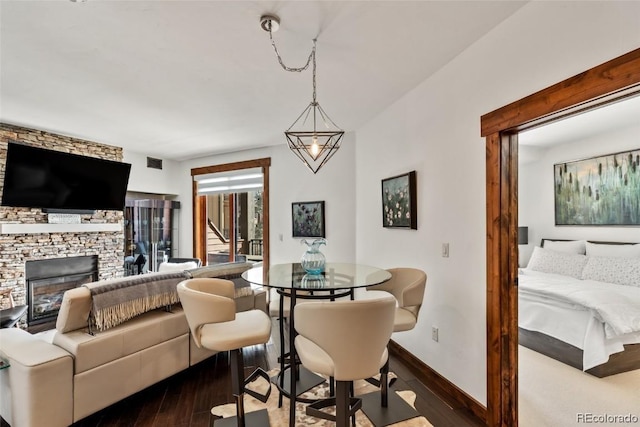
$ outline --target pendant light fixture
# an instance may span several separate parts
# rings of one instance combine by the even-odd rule
[[[288,129],[284,132],[290,149],[314,174],[333,156],[340,146],[344,131],[335,124],[318,103],[316,95],[316,39],[313,39],[313,47],[305,65],[299,68],[288,67],[284,64],[275,44],[272,34],[279,28],[280,21],[278,17],[273,15],[263,15],[260,19],[261,27],[268,32],[278,61],[284,70],[292,72],[300,72],[306,70],[311,63],[312,67],[313,95],[312,100]]]

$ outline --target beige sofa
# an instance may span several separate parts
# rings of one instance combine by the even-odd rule
[[[216,353],[197,348],[190,336],[188,325],[179,303],[166,307],[152,309],[127,320],[130,315],[125,314],[122,323],[104,330],[96,330],[94,313],[96,298],[86,286],[65,292],[55,331],[51,342],[17,328],[0,329],[0,355],[9,361],[10,367],[0,371],[0,416],[13,427],[46,426],[67,426],[122,399],[207,358]],[[113,286],[126,288],[130,285],[156,286],[160,283],[178,283],[188,277],[220,277],[236,279],[237,289],[236,307],[238,311],[256,308],[266,311],[266,295],[265,291],[247,289],[238,278],[241,272],[249,268],[249,263],[200,268],[186,272],[154,273],[99,282],[92,287]],[[94,325],[91,329],[87,328],[90,320]]]

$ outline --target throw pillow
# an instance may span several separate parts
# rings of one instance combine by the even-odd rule
[[[584,255],[561,252],[535,247],[529,262],[527,268],[535,271],[563,275],[573,277],[578,279],[582,278],[582,273],[588,258]]]
[[[552,250],[558,252],[563,252],[575,254],[585,254],[586,250],[586,240],[566,241],[560,241],[544,240],[544,249]]]
[[[640,287],[640,259],[630,258],[594,257],[589,257],[581,277],[585,280],[592,280],[623,285]]]
[[[586,245],[586,256],[604,257],[627,258],[640,258],[640,244],[622,244],[618,245],[614,244],[598,244],[587,242]]]

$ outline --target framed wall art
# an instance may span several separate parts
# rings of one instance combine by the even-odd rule
[[[325,228],[324,201],[314,201],[310,202],[296,202],[292,203],[292,223],[293,237],[325,237]]]
[[[555,225],[620,226],[640,226],[640,149],[636,149],[582,160],[554,164],[554,191]]]
[[[392,228],[396,228],[417,229],[416,174],[415,170],[411,172],[382,180],[382,219],[383,227]]]

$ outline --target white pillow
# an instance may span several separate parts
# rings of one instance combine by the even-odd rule
[[[593,280],[603,282],[640,287],[640,259],[630,258],[596,257],[589,257],[584,269],[582,278],[585,280]]]
[[[158,270],[160,272],[164,272],[181,271],[193,269],[197,268],[196,262],[190,261],[189,262],[179,263],[173,263],[163,262],[159,265]]]
[[[640,258],[640,244],[626,244],[622,245],[608,244],[597,244],[586,242],[586,256],[606,257],[629,258]]]
[[[541,272],[563,275],[573,277],[578,279],[582,279],[582,271],[587,261],[587,257],[584,255],[561,252],[546,249],[539,247],[535,247],[532,255],[526,268]]]
[[[544,249],[553,250],[553,251],[569,253],[578,254],[585,254],[586,250],[586,240],[566,241],[558,241],[544,240]]]

